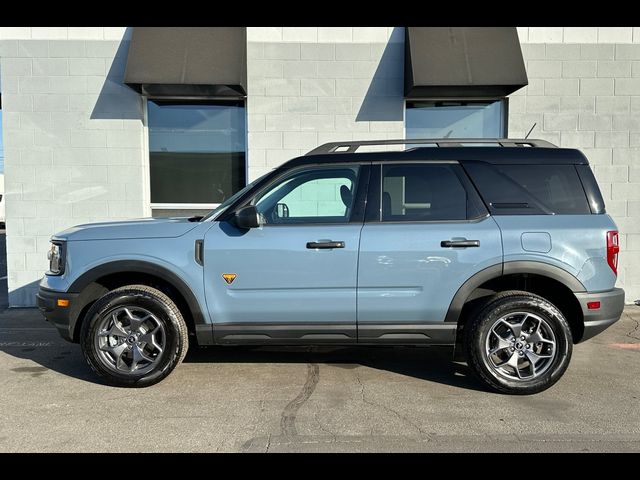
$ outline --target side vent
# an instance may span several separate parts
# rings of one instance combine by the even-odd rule
[[[196,240],[195,243],[195,260],[199,265],[203,266],[204,264],[204,245],[203,240]]]

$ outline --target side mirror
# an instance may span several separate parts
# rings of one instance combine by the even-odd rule
[[[288,218],[289,216],[289,210],[287,204],[283,203],[278,203],[276,206],[276,211],[278,218]]]
[[[245,229],[258,228],[260,225],[260,219],[259,214],[255,206],[249,205],[240,209],[235,212],[235,222],[237,227]]]

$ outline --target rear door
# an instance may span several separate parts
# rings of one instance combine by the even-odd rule
[[[455,325],[444,322],[450,304],[456,292],[468,278],[483,269],[502,262],[502,248],[499,228],[482,203],[477,193],[459,164],[455,162],[431,162],[403,163],[390,162],[372,167],[366,219],[360,241],[357,300],[358,338],[361,343],[397,342],[451,344],[455,338]]]

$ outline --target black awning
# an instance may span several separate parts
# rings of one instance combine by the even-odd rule
[[[185,97],[218,96],[241,97],[246,96],[246,27],[134,27],[125,72],[124,83],[139,92],[152,96],[176,96]]]
[[[405,48],[405,98],[500,97],[505,96],[528,84],[526,72],[516,28],[512,27],[406,27]]]

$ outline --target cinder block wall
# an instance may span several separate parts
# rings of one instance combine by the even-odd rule
[[[148,211],[144,197],[147,173],[142,120],[143,108],[140,96],[122,84],[128,44],[126,28],[25,28],[0,28],[0,69],[2,77],[2,105],[5,153],[6,223],[9,302],[11,306],[34,306],[37,283],[48,267],[46,255],[52,233],[83,223],[145,216]]]
[[[402,138],[404,134],[403,64],[404,60],[404,31],[402,27],[249,27],[248,32],[248,132],[249,178],[253,179],[291,158],[303,154],[321,144],[332,141],[389,138]]]
[[[142,99],[122,83],[129,38],[125,27],[1,27],[0,32],[0,64],[4,124],[9,300],[12,306],[33,306],[37,282],[47,267],[46,254],[50,234],[79,223],[149,216],[148,169]],[[250,179],[324,142],[349,139],[395,138],[404,136],[403,64],[405,35],[402,27],[252,27],[248,28],[248,162]],[[621,228],[622,249],[619,282],[626,289],[629,302],[640,297],[640,28],[569,27],[522,27],[518,28],[531,85],[510,97],[509,136],[523,136],[536,121],[533,137],[546,138],[561,145],[581,148],[590,158],[611,212]]]
[[[626,290],[628,303],[640,297],[640,28],[557,27],[552,28],[526,27],[518,29],[530,85],[511,96],[509,106],[509,136],[520,137],[526,134],[533,124],[538,123],[530,137],[543,138],[561,146],[581,149],[590,161],[605,199],[607,210],[619,225],[621,248],[618,284]]]

